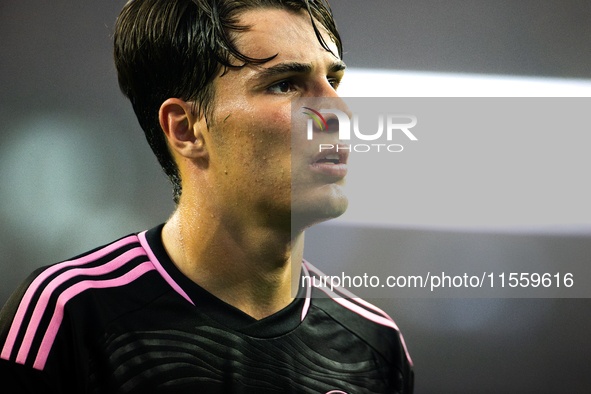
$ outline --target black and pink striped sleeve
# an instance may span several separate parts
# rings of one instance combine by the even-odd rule
[[[71,392],[85,386],[84,380],[88,375],[88,363],[93,331],[100,325],[100,314],[95,312],[96,290],[118,288],[126,285],[155,269],[135,235],[131,235],[104,247],[99,248],[71,260],[50,266],[35,272],[18,288],[0,314],[0,373],[4,382],[12,382],[5,387],[21,387],[16,392]]]

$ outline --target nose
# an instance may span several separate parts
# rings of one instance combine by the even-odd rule
[[[305,134],[308,140],[312,140],[315,133],[338,133],[338,140],[341,136],[340,130],[342,126],[344,130],[349,129],[350,121],[353,115],[346,102],[337,93],[333,87],[325,77],[320,77],[314,87],[314,89],[309,90],[307,95],[297,98],[292,99],[292,126],[302,130],[307,130]]]
[[[351,119],[353,115],[349,107],[345,101],[340,97],[335,89],[326,80],[322,85],[321,91],[319,92],[316,104],[319,108],[330,109],[334,109],[340,111],[344,113],[348,119]],[[329,116],[327,119],[327,123],[330,118],[335,118]]]

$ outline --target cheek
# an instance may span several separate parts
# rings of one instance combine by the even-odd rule
[[[247,143],[251,144],[253,152],[268,158],[276,158],[279,156],[284,157],[286,153],[290,151],[290,146],[291,142],[290,133],[291,128],[289,111],[273,110],[273,111],[265,109],[252,114],[250,121],[246,128],[249,137]]]
[[[255,173],[261,176],[265,174],[271,176],[270,172],[277,171],[289,174],[291,162],[291,138],[290,109],[288,104],[287,110],[276,109],[270,111],[268,106],[260,111],[252,108],[234,108],[225,122],[218,122],[216,127],[211,129],[212,138],[216,143],[223,161],[233,168],[233,172]],[[223,108],[219,114],[224,115]]]

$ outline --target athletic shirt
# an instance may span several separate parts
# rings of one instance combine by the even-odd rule
[[[274,393],[352,394],[357,393],[411,393],[413,385],[412,365],[400,332],[390,317],[378,308],[341,289],[301,288],[296,299],[284,309],[264,319],[257,320],[217,298],[184,276],[169,259],[161,240],[162,225],[145,232],[131,235],[67,261],[36,270],[15,292],[0,313],[0,377],[4,393]],[[305,260],[302,265],[303,275],[324,275]]]

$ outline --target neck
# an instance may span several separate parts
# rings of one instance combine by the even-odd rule
[[[291,232],[258,224],[236,222],[203,207],[186,207],[181,204],[164,227],[162,234],[163,243],[173,262],[184,275],[217,297],[257,319],[261,319],[279,311],[293,301],[291,289],[293,285],[297,286],[303,254],[304,239],[303,232],[292,237]]]

